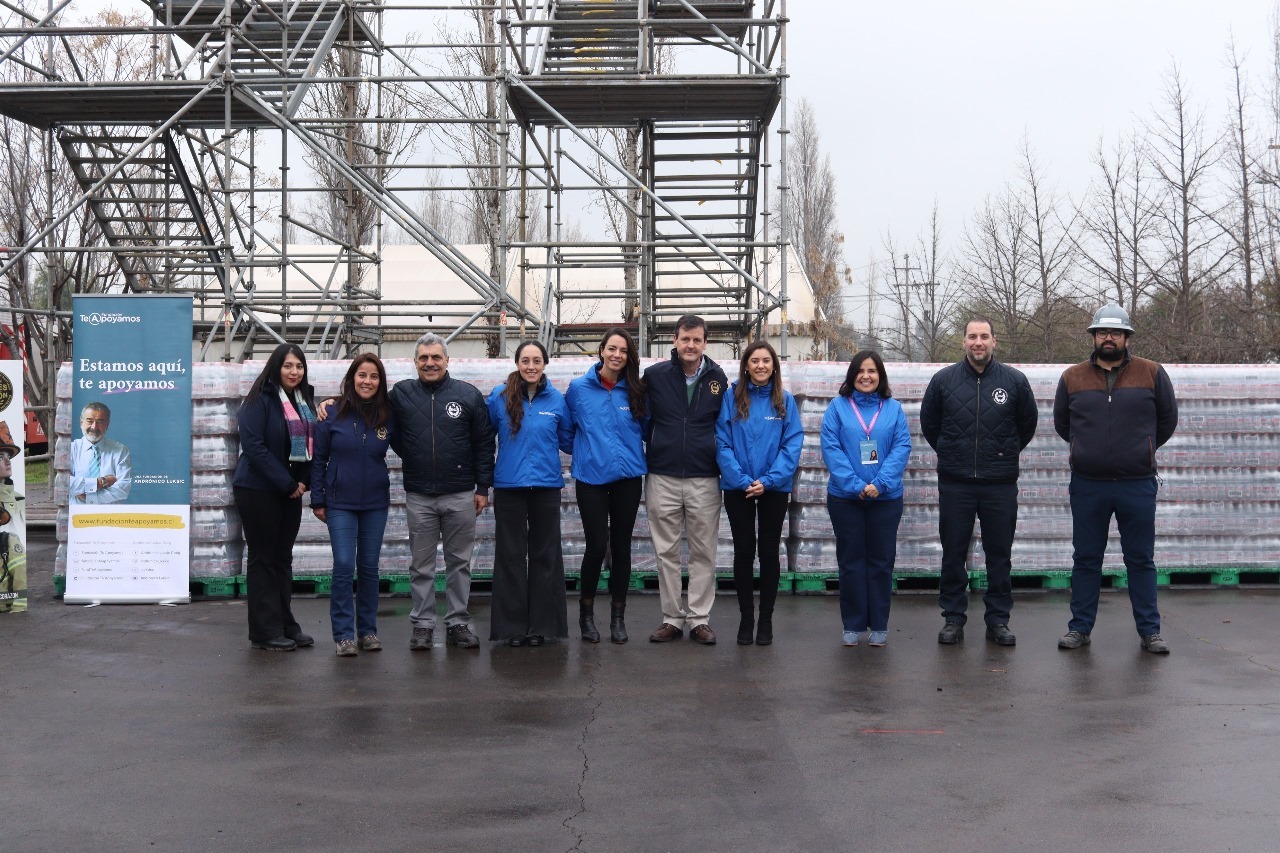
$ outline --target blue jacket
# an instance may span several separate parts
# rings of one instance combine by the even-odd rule
[[[720,475],[716,458],[716,425],[723,397],[727,391],[728,381],[722,369],[714,361],[704,357],[704,368],[689,399],[683,367],[674,348],[670,359],[650,366],[644,373],[649,400],[650,419],[646,434],[648,470],[652,473],[681,478],[714,477]]]
[[[292,493],[298,482],[310,484],[310,463],[289,463],[290,444],[287,423],[279,396],[278,385],[267,381],[256,399],[241,406],[237,415],[240,449],[240,453],[233,478],[233,486],[287,495]]]
[[[648,419],[632,417],[626,380],[622,376],[612,390],[606,389],[599,379],[600,364],[596,363],[570,384],[566,397],[574,428],[572,471],[573,478],[592,485],[603,485],[620,480],[646,475],[647,471],[643,445],[643,434]]]
[[[840,498],[857,499],[863,489],[869,482],[875,485],[882,499],[888,500],[903,497],[903,476],[911,451],[910,435],[905,414],[900,403],[892,398],[883,399],[883,407],[871,433],[871,439],[876,442],[879,465],[862,465],[859,445],[867,436],[852,409],[851,400],[857,404],[864,421],[870,425],[882,400],[878,395],[855,391],[851,397],[837,396],[827,408],[821,428],[821,444],[824,461],[829,471],[828,493]]]
[[[744,491],[757,479],[762,483],[766,491],[791,492],[803,443],[803,429],[797,406],[792,395],[784,390],[785,418],[778,415],[771,401],[772,383],[765,386],[748,385],[749,415],[745,421],[737,418],[735,394],[736,381],[724,397],[716,427],[717,459],[721,474],[720,483],[721,490]]]
[[[497,435],[497,457],[494,472],[494,487],[506,489],[538,487],[543,488],[563,488],[564,484],[559,451],[571,452],[573,436],[571,419],[564,395],[548,383],[544,376],[532,401],[523,397],[523,413],[520,430],[512,436],[510,420],[502,394],[505,384],[495,387],[487,397],[486,404]]]
[[[394,416],[384,426],[371,429],[357,412],[349,410],[340,417],[332,417],[317,424],[311,484],[311,508],[327,507],[355,511],[383,509],[390,506],[390,483],[385,457],[395,428]]]

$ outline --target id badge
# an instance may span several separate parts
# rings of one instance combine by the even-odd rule
[[[867,440],[859,442],[861,464],[865,465],[877,465],[879,462],[877,443],[871,440]]]

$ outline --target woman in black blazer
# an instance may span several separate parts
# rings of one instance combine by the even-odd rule
[[[284,651],[313,645],[313,638],[303,633],[291,612],[292,552],[301,522],[302,495],[308,490],[315,423],[313,389],[308,382],[305,356],[298,346],[284,343],[275,349],[242,404],[238,417],[241,452],[233,480],[233,491],[248,551],[246,577],[248,604],[249,639],[253,648]]]

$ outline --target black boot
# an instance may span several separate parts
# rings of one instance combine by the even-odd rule
[[[737,634],[737,644],[742,645],[749,645],[753,643],[753,634],[754,610],[742,609],[740,616],[740,622]]]
[[[600,643],[600,635],[594,623],[593,598],[580,598],[579,605],[580,612],[579,619],[582,640],[591,643]]]
[[[611,608],[610,629],[610,638],[612,643],[621,644],[628,642],[629,637],[626,630],[624,621],[625,607],[625,603],[621,604],[613,603]]]
[[[756,628],[756,637],[755,641],[757,645],[771,645],[773,637],[772,611],[766,611],[762,609],[760,613],[758,622]]]

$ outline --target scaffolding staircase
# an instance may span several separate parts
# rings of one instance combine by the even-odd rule
[[[722,317],[730,331],[739,331],[752,302],[752,290],[734,266],[751,274],[760,166],[760,132],[753,122],[728,122],[716,124],[661,123],[651,131],[651,179],[655,194],[666,206],[653,204],[652,267],[655,281],[651,311],[658,326],[667,326],[682,313],[698,313]]]
[[[557,0],[541,69],[542,74],[635,74],[643,70],[641,62],[641,30],[637,21],[641,5],[635,0]]]
[[[525,125],[544,125],[569,131],[590,145],[586,128],[637,130],[642,140],[640,158],[623,182],[644,192],[638,241],[617,255],[616,267],[634,266],[639,274],[637,315],[618,319],[638,323],[643,348],[652,353],[663,347],[675,319],[688,312],[703,315],[713,336],[733,342],[746,338],[765,312],[774,308],[755,275],[764,136],[781,94],[781,78],[758,59],[771,55],[754,26],[753,0],[548,0],[545,39],[535,43],[533,60],[518,63],[527,70],[507,92],[515,113]],[[714,48],[738,65],[716,73],[683,74],[661,69],[655,49],[664,42]],[[584,349],[595,327],[573,322],[549,330],[557,351]],[[573,291],[553,283],[548,284],[562,307],[567,300],[601,300],[598,290]],[[570,247],[558,253],[566,277],[582,262],[604,265]],[[564,317],[585,313],[565,309]]]
[[[150,142],[145,131],[127,132],[120,128],[106,128],[100,133],[62,131],[59,143],[83,192],[90,193],[88,204],[117,260],[130,292],[171,291],[191,275],[223,277],[223,250],[206,220],[198,191],[187,171],[172,133]]]
[[[221,73],[224,63],[233,75],[238,88],[253,92],[266,106],[284,116],[294,116],[305,97],[309,81],[316,77],[335,43],[366,44],[373,40],[361,16],[336,0],[301,0],[297,2],[273,2],[269,0],[234,0],[229,7],[221,0],[153,0],[153,12],[160,23],[177,26],[180,38],[194,49],[192,57],[211,74]]]

